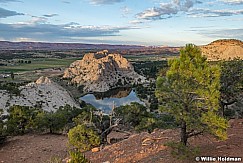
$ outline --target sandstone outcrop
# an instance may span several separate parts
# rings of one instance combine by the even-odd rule
[[[84,86],[84,92],[104,92],[112,88],[116,88],[117,87],[135,83],[140,83],[145,81],[145,77],[138,74],[134,71],[134,68],[130,62],[119,54],[107,54],[107,51],[101,51],[103,52],[91,53],[85,54],[82,60],[78,60],[72,63],[69,68],[67,68],[64,72],[63,78],[67,78],[71,80],[71,83]]]
[[[79,108],[79,106],[66,90],[62,87],[53,81],[46,77],[40,77],[36,82],[32,82],[24,86],[18,87],[21,91],[19,96],[11,95],[6,91],[2,90],[0,90],[0,108],[2,108],[6,111],[9,107],[15,105],[26,106],[42,108],[44,110],[49,111],[53,111],[57,110],[60,106],[70,105],[70,106]]]
[[[208,60],[212,61],[221,60],[229,60],[237,57],[243,59],[243,42],[239,40],[230,39],[226,39],[224,40],[218,40],[211,43],[207,45],[203,46],[200,47],[203,55],[207,56]]]
[[[53,82],[47,77],[41,76],[38,80],[37,79],[35,83],[38,85],[39,84],[49,84]]]

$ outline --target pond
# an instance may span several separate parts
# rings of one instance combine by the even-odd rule
[[[136,94],[136,92],[131,88],[118,88],[106,92],[98,93],[93,93],[87,94],[84,96],[80,98],[82,100],[92,105],[96,108],[99,109],[108,114],[111,110],[113,106],[113,102],[115,106],[116,107],[129,104],[132,102],[137,102],[141,104],[145,105],[144,102],[141,101]]]

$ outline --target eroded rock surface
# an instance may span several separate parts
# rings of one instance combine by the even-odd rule
[[[201,46],[202,54],[206,56],[207,56],[208,60],[212,61],[221,60],[229,60],[237,57],[243,59],[243,42],[239,40],[230,39],[227,39],[223,40],[218,40],[211,43],[207,45],[203,46]]]
[[[16,105],[25,106],[38,107],[44,109],[42,110],[50,111],[54,111],[60,107],[61,106],[70,105],[70,106],[79,108],[79,106],[66,90],[62,87],[48,78],[46,77],[40,77],[36,82],[32,82],[24,86],[18,87],[21,91],[19,96],[14,95],[10,95],[7,91],[1,90],[0,91],[0,107],[4,109],[5,111],[11,106]]]
[[[137,83],[141,83],[145,81],[145,77],[138,74],[134,71],[134,68],[130,62],[119,54],[107,54],[107,51],[101,51],[103,52],[85,54],[82,60],[78,60],[72,63],[69,68],[66,69],[64,73],[63,78],[67,78],[71,80],[71,84],[72,83],[79,85],[84,85],[84,91],[89,92],[104,92],[112,88],[123,86],[129,84]]]

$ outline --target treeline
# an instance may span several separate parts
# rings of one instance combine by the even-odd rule
[[[135,71],[141,75],[146,77],[147,79],[152,78],[156,79],[159,71],[164,68],[168,67],[167,62],[166,60],[162,61],[137,61],[133,63],[134,69]]]
[[[116,123],[116,125],[126,126],[126,130],[131,131],[135,130],[139,132],[140,131],[147,131],[151,132],[154,128],[162,127],[167,128],[172,126],[167,125],[168,120],[173,121],[173,118],[169,117],[166,115],[158,116],[148,111],[146,107],[138,103],[132,103],[129,105],[121,106],[114,109],[111,115],[106,115],[101,111],[89,105],[88,105],[81,109],[73,107],[68,105],[61,107],[55,112],[48,112],[41,109],[37,109],[32,107],[15,105],[10,107],[8,111],[9,115],[5,116],[1,118],[1,122],[2,126],[1,135],[15,135],[24,134],[32,132],[59,133],[68,132],[70,128],[80,125],[84,125],[88,126],[92,128],[96,131],[99,136],[103,135],[102,140],[104,143],[107,141],[103,132]],[[118,124],[116,119],[120,119]]]
[[[159,116],[148,111],[146,107],[138,103],[132,103],[129,105],[118,107],[113,110],[110,115],[106,115],[101,111],[89,105],[87,105],[81,109],[67,105],[59,108],[56,112],[49,112],[31,107],[23,106],[18,106],[18,105],[10,107],[8,111],[9,115],[1,116],[0,123],[0,142],[3,143],[7,136],[22,135],[28,133],[39,133],[62,134],[68,133],[69,142],[72,147],[70,149],[70,156],[77,157],[72,159],[85,159],[83,154],[78,152],[89,150],[94,147],[98,147],[102,144],[112,143],[107,139],[107,135],[114,129],[118,132],[132,132],[136,131],[138,132],[145,131],[152,132],[156,128],[169,128],[174,127],[173,124],[174,120],[173,117],[166,115]]]
[[[70,129],[78,125],[85,125],[93,128],[101,136],[103,134],[102,140],[104,143],[107,141],[103,132],[106,130],[110,127],[115,124],[121,129],[125,126],[127,131],[145,131],[152,132],[156,128],[169,128],[174,126],[170,126],[174,120],[171,116],[165,115],[157,115],[148,111],[146,107],[138,103],[132,103],[129,105],[121,106],[114,109],[110,115],[105,115],[102,111],[97,109],[90,105],[88,105],[81,109],[73,107],[67,105],[58,109],[54,112],[48,112],[41,109],[37,109],[32,107],[15,105],[10,107],[8,110],[9,115],[3,115],[3,110],[1,110],[1,135],[13,135],[11,136],[18,135],[34,132],[41,133],[53,133],[55,134],[68,133],[69,129]]]
[[[31,60],[18,60],[18,63],[24,64],[23,63],[27,64],[31,64]]]
[[[19,59],[39,58],[43,58],[50,57],[50,56],[54,58],[60,58],[77,57],[82,57],[84,53],[86,53],[91,51],[93,50],[84,49],[86,50],[56,50],[58,51],[54,50],[1,50],[0,53],[0,59],[6,60]]]

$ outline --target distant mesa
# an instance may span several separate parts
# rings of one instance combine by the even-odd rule
[[[205,55],[210,61],[223,60],[228,60],[239,57],[237,58],[243,59],[243,43],[241,40],[229,39],[222,39],[224,40],[220,40],[214,41],[211,43],[207,45],[203,46],[200,47],[203,55]]]
[[[111,49],[109,50],[116,49],[124,49],[122,50],[131,49],[137,49],[144,48],[144,46],[134,45],[119,45],[101,44],[94,44],[76,43],[55,43],[37,42],[14,42],[4,41],[0,41],[0,49],[3,50],[56,50],[81,49]]]
[[[145,77],[142,76],[136,73],[132,64],[125,58],[119,54],[108,54],[108,50],[106,50],[95,53],[91,53],[85,54],[82,60],[78,60],[72,63],[69,68],[67,68],[64,72],[63,78],[70,79],[71,83],[84,86],[84,92],[104,92],[109,90],[115,88],[136,83],[141,83],[145,82]]]

